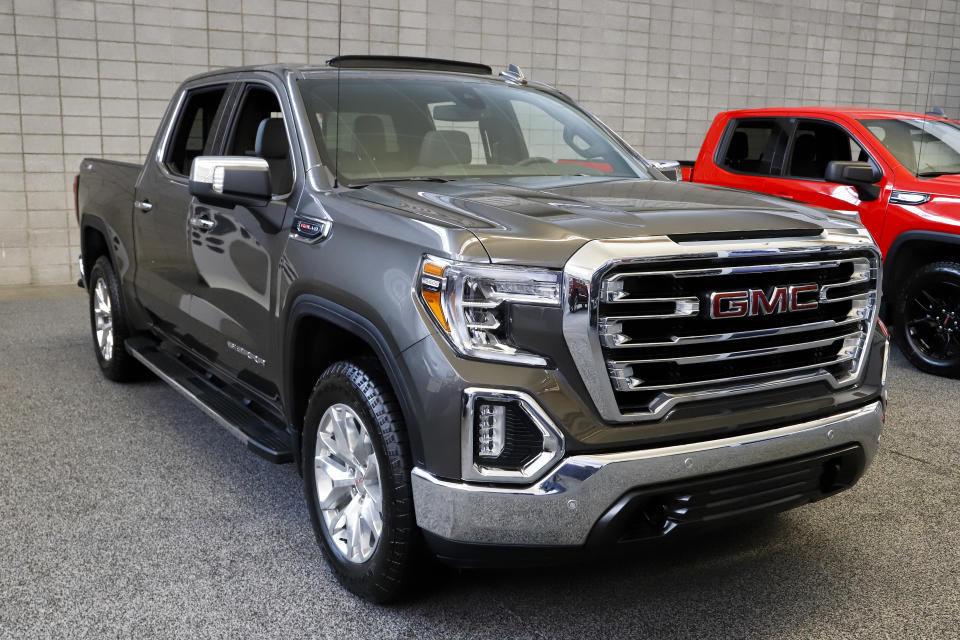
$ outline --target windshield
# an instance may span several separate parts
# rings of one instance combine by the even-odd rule
[[[860,121],[891,153],[910,172],[921,177],[934,177],[940,175],[960,173],[960,127],[949,121],[914,118],[892,119],[869,119]]]
[[[338,107],[338,80],[334,77],[300,80],[300,90],[321,158],[326,166],[335,169],[341,183],[352,186],[392,179],[457,179],[466,177],[596,175],[615,177],[650,177],[640,162],[632,157],[596,123],[569,104],[540,90],[466,79],[383,76],[359,77],[343,75],[339,82],[339,112]]]

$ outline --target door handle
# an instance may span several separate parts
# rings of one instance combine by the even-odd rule
[[[152,203],[147,200],[142,201],[138,200],[134,202],[134,207],[145,213],[151,211],[153,207]]]
[[[191,226],[197,229],[208,231],[212,229],[216,226],[216,222],[212,219],[198,216],[194,216],[189,219]]]

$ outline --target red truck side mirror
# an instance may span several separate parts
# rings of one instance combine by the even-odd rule
[[[879,196],[880,190],[876,183],[882,179],[883,175],[879,169],[869,162],[849,161],[832,161],[827,164],[824,177],[827,182],[848,185],[856,188],[860,199],[864,201],[875,201]]]

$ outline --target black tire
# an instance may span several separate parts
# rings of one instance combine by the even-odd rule
[[[321,375],[311,394],[305,416],[302,443],[302,458],[305,495],[316,537],[326,560],[343,586],[358,596],[375,603],[385,603],[396,599],[410,581],[411,571],[419,555],[419,530],[416,526],[410,482],[411,463],[405,426],[397,399],[376,360],[363,360],[355,363],[343,361],[333,364]],[[315,467],[316,447],[321,421],[327,410],[338,404],[348,406],[360,419],[369,436],[379,469],[379,482],[381,493],[382,532],[371,556],[364,561],[350,560],[337,546],[322,516]]]
[[[894,334],[901,351],[914,366],[923,371],[936,375],[950,377],[960,377],[960,262],[943,261],[925,265],[909,277],[896,295]]]
[[[125,350],[125,341],[130,336],[129,327],[117,276],[107,256],[102,256],[95,261],[88,280],[89,310],[94,349],[98,364],[105,377],[116,382],[126,382],[139,379],[142,375],[143,370],[139,363]],[[109,319],[111,323],[112,338],[108,346],[101,344],[98,332],[98,316],[104,317],[102,304],[98,309],[98,294],[104,294],[109,303]],[[104,288],[99,288],[102,281]]]

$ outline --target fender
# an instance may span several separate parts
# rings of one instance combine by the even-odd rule
[[[315,317],[328,322],[354,335],[368,345],[383,365],[389,381],[397,396],[405,423],[408,427],[408,437],[414,461],[422,460],[422,448],[419,430],[409,428],[417,422],[412,418],[416,415],[411,405],[409,387],[398,361],[387,340],[376,326],[366,318],[347,308],[315,295],[303,294],[295,299],[288,312],[283,342],[283,352],[285,357],[282,392],[284,409],[288,425],[294,425],[293,408],[295,404],[292,394],[293,376],[292,340],[299,322],[306,317]],[[294,452],[300,452],[300,430],[292,429]]]
[[[912,241],[919,241],[955,245],[960,246],[960,235],[943,232],[913,230],[902,233],[895,238],[886,253],[884,271],[891,274],[896,273],[896,262],[904,245]],[[888,287],[895,278],[891,277],[883,280],[884,298],[889,294]]]

